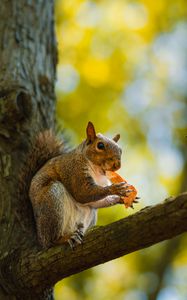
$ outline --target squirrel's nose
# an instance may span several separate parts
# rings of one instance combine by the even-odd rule
[[[113,168],[117,170],[118,169],[121,167],[121,161],[119,160],[117,161],[113,164]]]

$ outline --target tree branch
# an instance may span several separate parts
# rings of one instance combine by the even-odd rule
[[[157,205],[145,208],[131,216],[105,226],[91,230],[85,237],[83,245],[78,246],[76,250],[72,251],[67,245],[58,246],[44,251],[39,251],[36,249],[27,250],[18,257],[16,261],[12,259],[11,266],[14,269],[12,273],[14,277],[10,283],[15,282],[15,289],[24,290],[33,288],[39,293],[43,290],[51,286],[59,280],[63,278],[124,255],[150,246],[162,241],[169,239],[187,231],[187,192],[174,197],[167,199],[162,203]]]

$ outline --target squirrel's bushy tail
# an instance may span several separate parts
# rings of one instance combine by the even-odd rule
[[[58,140],[52,131],[53,130],[46,130],[44,131],[39,133],[34,140],[31,145],[30,152],[29,152],[24,166],[22,169],[19,180],[18,195],[18,197],[23,199],[28,198],[30,184],[33,177],[40,168],[50,159],[54,157],[62,154],[66,152],[64,144]]]

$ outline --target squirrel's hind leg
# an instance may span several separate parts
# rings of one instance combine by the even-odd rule
[[[63,195],[63,185],[59,182],[52,182],[50,186],[41,187],[40,193],[36,194],[30,193],[31,200],[32,204],[34,203],[33,207],[36,224],[37,229],[37,233],[39,242],[42,247],[47,248],[53,245],[55,241],[59,239],[62,235],[64,219]]]

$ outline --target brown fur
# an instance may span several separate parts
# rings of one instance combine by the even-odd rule
[[[62,142],[59,141],[53,133],[52,130],[47,130],[39,133],[31,145],[30,149],[31,149],[28,155],[27,159],[19,177],[19,186],[18,190],[19,194],[19,198],[22,198],[28,195],[31,182],[33,177],[42,166],[50,159],[59,155],[60,155],[65,152],[65,148]]]
[[[32,152],[33,158],[29,160],[28,168],[29,170],[28,174],[29,180],[32,178],[29,191],[29,194],[33,208],[37,229],[38,238],[40,243],[43,247],[48,247],[55,243],[65,240],[65,237],[73,235],[81,225],[83,234],[91,225],[96,223],[96,207],[106,207],[113,204],[119,203],[120,196],[125,194],[126,188],[123,183],[110,185],[105,175],[105,171],[110,170],[117,170],[120,166],[121,154],[121,150],[116,142],[119,138],[119,135],[115,136],[114,140],[109,139],[99,133],[97,136],[93,125],[90,121],[87,127],[87,139],[80,144],[77,148],[68,152],[63,151],[62,146],[51,133],[39,134]],[[98,148],[98,142],[102,143],[103,149]],[[110,194],[110,200],[106,199]],[[115,195],[112,199],[111,195]]]

